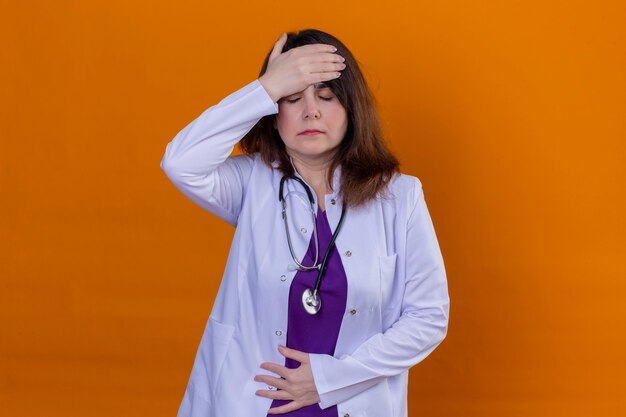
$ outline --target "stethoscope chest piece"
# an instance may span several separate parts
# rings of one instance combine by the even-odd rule
[[[314,315],[318,313],[321,307],[321,299],[318,294],[314,292],[312,288],[308,288],[303,292],[302,299],[302,303],[305,310],[308,314]]]

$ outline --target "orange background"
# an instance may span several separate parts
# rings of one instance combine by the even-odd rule
[[[158,166],[168,141],[206,108],[255,78],[265,55],[282,31],[314,26],[339,36],[358,56],[377,99],[386,134],[405,171],[421,178],[447,266],[451,299],[449,336],[429,358],[411,370],[410,416],[626,416],[625,220],[626,140],[626,4],[622,1],[471,1],[406,2],[396,1],[287,2],[107,1],[15,2],[2,6],[0,139],[0,415],[15,416],[174,416],[177,410],[225,262],[233,229],[192,204],[171,185]]]

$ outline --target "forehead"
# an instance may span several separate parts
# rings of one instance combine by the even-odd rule
[[[330,89],[330,88],[327,83],[321,82],[323,83],[318,83],[311,85],[304,90],[292,94],[288,96],[285,97],[288,97],[295,96],[303,93],[308,90],[312,88],[316,90],[326,89]],[[331,90],[330,90],[331,92],[333,91]]]
[[[323,82],[319,83],[318,83],[311,85],[304,90],[303,89],[300,93],[312,88],[317,90],[320,89],[326,89],[330,88],[329,85]]]

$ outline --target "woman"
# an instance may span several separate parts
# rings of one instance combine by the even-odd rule
[[[169,178],[192,201],[236,227],[226,269],[196,357],[179,416],[261,417],[271,413],[293,416],[406,416],[408,369],[431,353],[446,335],[449,304],[444,266],[418,178],[399,174],[397,161],[384,146],[370,93],[354,57],[338,39],[315,29],[282,35],[266,59],[259,78],[225,98],[183,129],[168,145],[161,166]],[[229,156],[239,141],[245,155]]]

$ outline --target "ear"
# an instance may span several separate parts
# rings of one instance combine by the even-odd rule
[[[275,130],[277,130],[277,115],[275,115],[272,120],[272,125]]]

